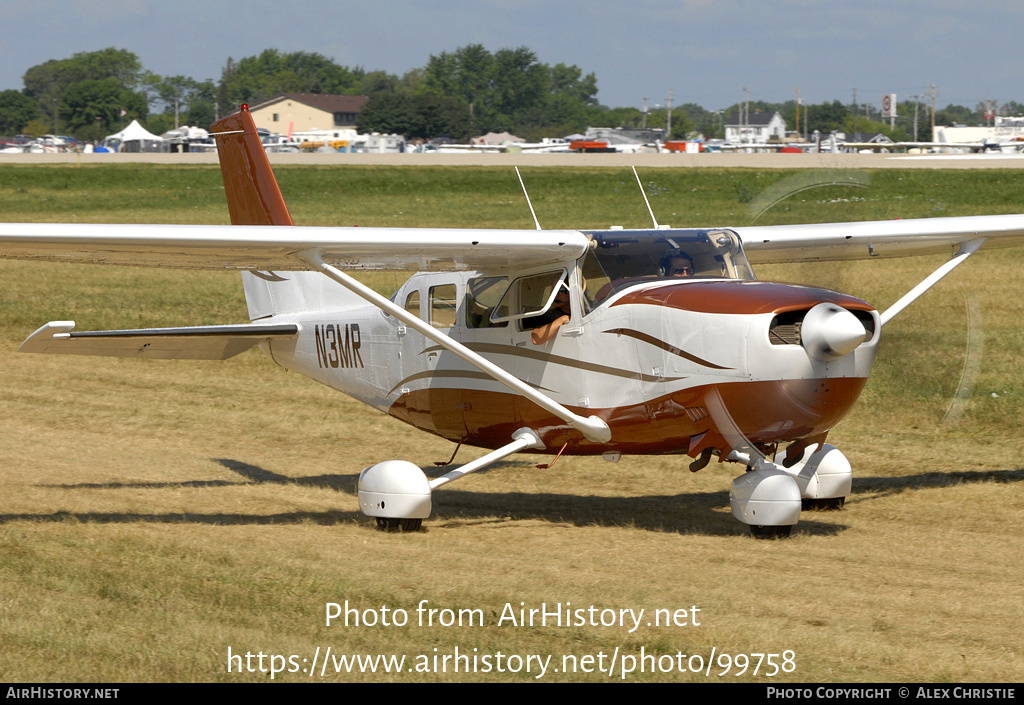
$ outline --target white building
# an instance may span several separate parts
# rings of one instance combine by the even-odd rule
[[[725,138],[726,142],[739,145],[746,144],[762,144],[772,141],[782,141],[786,133],[786,123],[778,112],[761,112],[757,111],[745,115],[739,111],[731,114],[725,126]]]
[[[970,127],[957,125],[953,126],[934,126],[933,142],[954,143],[958,144],[987,142],[992,143],[1004,143],[1024,139],[1024,117],[1009,117],[995,116],[995,126],[986,126]]]

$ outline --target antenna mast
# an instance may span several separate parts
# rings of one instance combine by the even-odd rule
[[[529,196],[517,166],[516,165],[515,170],[518,177],[532,215],[535,222],[536,230],[540,230],[542,229],[537,218]]]
[[[635,166],[633,166],[632,169],[635,177],[639,186],[650,215],[654,224],[654,229],[660,229],[660,228],[649,202],[648,198],[637,173]]]

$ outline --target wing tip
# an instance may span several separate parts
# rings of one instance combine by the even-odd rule
[[[48,343],[58,336],[66,336],[76,325],[74,321],[52,321],[43,325],[30,335],[22,344],[19,348],[17,352],[45,352]]]

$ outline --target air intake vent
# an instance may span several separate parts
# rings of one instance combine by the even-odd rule
[[[807,312],[807,310],[786,312],[778,315],[772,320],[769,331],[770,342],[775,345],[801,345],[801,327],[803,319]]]
[[[870,312],[861,310],[850,310],[855,315],[865,328],[865,336],[864,341],[867,342],[873,338],[875,331],[875,322],[873,317]]]
[[[684,407],[684,410],[689,417],[691,421],[696,422],[708,417],[708,413],[705,407]]]
[[[779,314],[772,320],[769,330],[769,338],[771,343],[775,345],[802,345],[801,327],[808,310],[798,310]],[[870,311],[846,309],[858,319],[865,329],[864,342],[868,342],[873,338],[875,331],[875,321]]]

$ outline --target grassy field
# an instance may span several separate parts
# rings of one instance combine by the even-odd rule
[[[859,405],[829,436],[854,463],[854,489],[843,512],[804,514],[790,541],[756,542],[729,513],[728,485],[741,468],[717,463],[694,475],[679,458],[562,459],[548,471],[517,457],[439,492],[424,533],[379,534],[358,511],[354,486],[360,469],[392,456],[426,465],[449,457],[453,447],[280,368],[255,351],[221,364],[16,355],[19,343],[45,320],[75,319],[80,329],[245,322],[245,307],[237,275],[2,261],[0,269],[0,681],[269,681],[313,681],[1021,682],[1024,678],[1024,529],[1024,383],[1024,283],[1019,250],[981,251],[885,329],[877,364]],[[1019,171],[810,172],[661,169],[641,174],[659,221],[678,226],[829,221],[1018,212],[1024,208]],[[278,177],[298,224],[533,227],[513,172],[486,168],[284,167]],[[0,221],[224,223],[228,217],[216,167],[0,167]],[[645,226],[650,221],[630,171],[531,169],[522,172],[543,227]],[[883,309],[933,269],[943,258],[761,268],[760,277],[821,284],[860,296]],[[586,624],[518,624],[519,609],[585,609]],[[335,659],[354,654],[406,657],[399,672],[377,661],[377,672],[339,671]],[[324,620],[328,604],[358,609],[360,624]],[[389,273],[370,280],[382,292],[401,283]],[[643,611],[638,628],[624,610]]]

